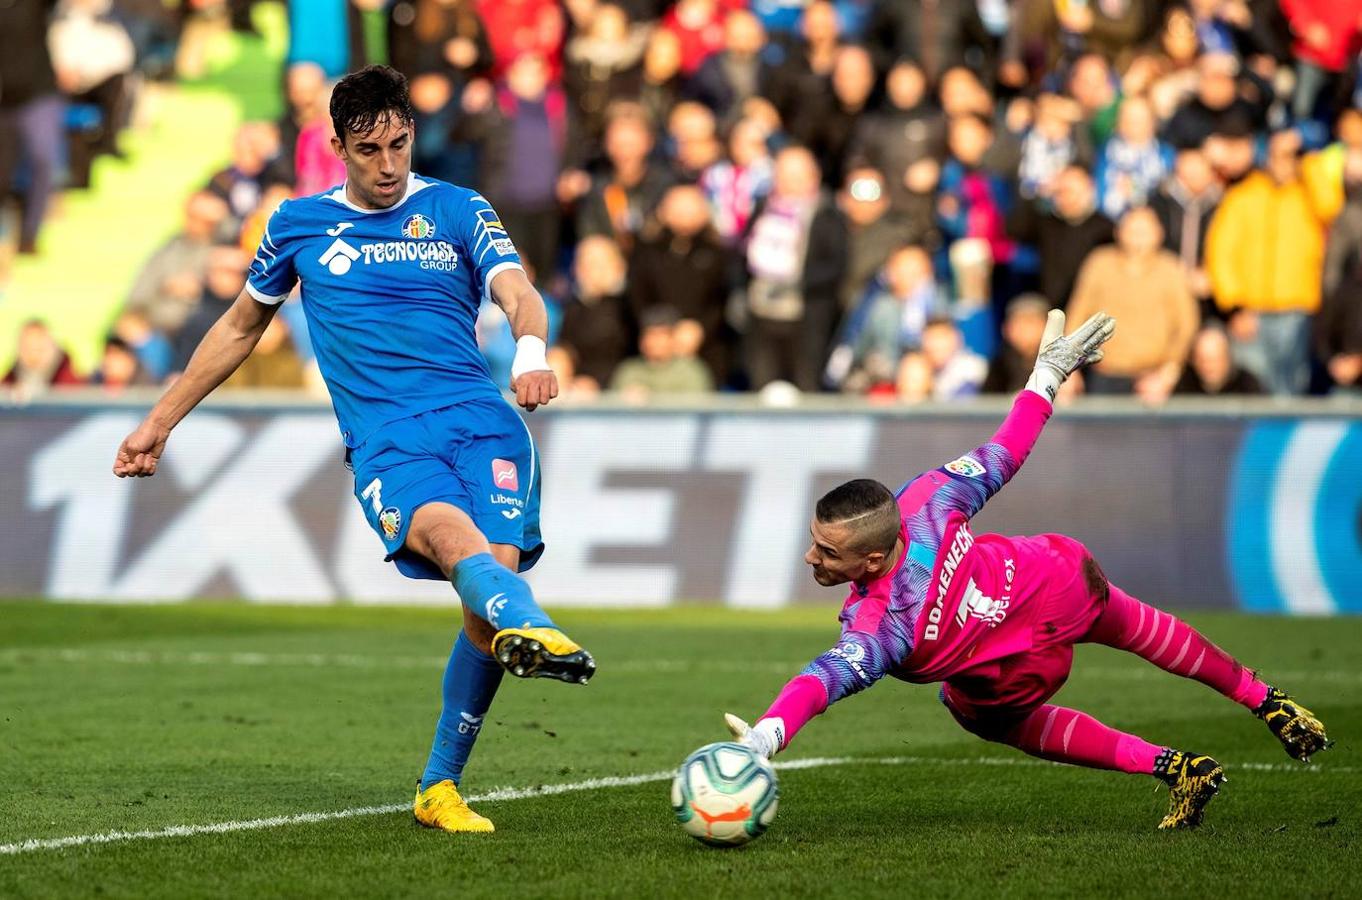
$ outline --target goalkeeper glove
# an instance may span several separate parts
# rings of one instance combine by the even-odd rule
[[[742,719],[732,714],[725,714],[725,722],[735,741],[749,747],[764,759],[768,759],[780,750],[784,740],[784,724],[781,718],[776,717],[760,719],[755,726],[750,726]]]
[[[1115,332],[1115,319],[1104,313],[1096,313],[1071,335],[1064,336],[1065,316],[1062,310],[1052,310],[1048,316],[1034,370],[1025,387],[1053,402],[1061,384],[1078,368],[1102,360],[1103,352],[1100,348]]]

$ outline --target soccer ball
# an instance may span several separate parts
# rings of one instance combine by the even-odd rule
[[[701,747],[685,759],[675,776],[671,791],[672,807],[682,828],[694,838],[712,846],[737,846],[756,838],[768,828],[776,813],[779,793],[776,776],[769,762],[744,745],[732,742],[718,742]]]

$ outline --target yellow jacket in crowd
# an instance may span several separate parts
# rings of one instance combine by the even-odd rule
[[[1322,274],[1327,225],[1342,207],[1342,171],[1334,177],[1333,155],[1327,150],[1304,159],[1300,178],[1280,185],[1263,171],[1255,171],[1227,191],[1208,231],[1205,260],[1217,306],[1223,310],[1243,308],[1259,312],[1316,312],[1320,306]]]

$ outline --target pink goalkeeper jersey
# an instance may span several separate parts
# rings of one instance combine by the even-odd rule
[[[968,520],[1020,469],[1052,412],[1051,404],[1037,393],[1022,391],[1007,418],[989,442],[940,467],[914,478],[897,493],[905,551],[894,569],[866,586],[854,586],[839,615],[843,630],[838,644],[812,661],[799,676],[789,682],[763,718],[778,717],[784,721],[783,746],[807,721],[836,701],[867,688],[886,675],[917,683],[940,682],[963,670],[1030,649],[1030,628],[1008,626],[1044,588],[1053,564],[1047,539],[971,533]]]

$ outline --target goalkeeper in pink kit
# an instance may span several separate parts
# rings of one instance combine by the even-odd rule
[[[1078,368],[1101,358],[1101,346],[1114,333],[1114,320],[1100,313],[1065,338],[1063,312],[1051,312],[1035,371],[993,439],[944,466],[918,476],[895,493],[874,480],[853,480],[820,499],[811,528],[813,542],[805,558],[820,585],[852,584],[840,616],[841,640],[787,684],[763,716],[752,727],[731,714],[727,719],[734,736],[768,757],[784,749],[803,726],[833,703],[869,687],[887,675],[912,683],[943,683],[940,698],[965,730],[1045,759],[1160,778],[1170,787],[1170,808],[1159,828],[1195,827],[1224,779],[1224,768],[1211,757],[1157,745],[1109,727],[1082,712],[1047,703],[1068,678],[1076,642],[1098,643],[1132,652],[1170,673],[1198,680],[1261,717],[1292,757],[1303,761],[1329,745],[1321,722],[1286,694],[1269,685],[1181,620],[1143,603],[1112,585],[1082,543],[1059,534],[1018,537],[971,533],[968,520],[1021,468],[1052,412],[1052,401],[1062,382]]]

